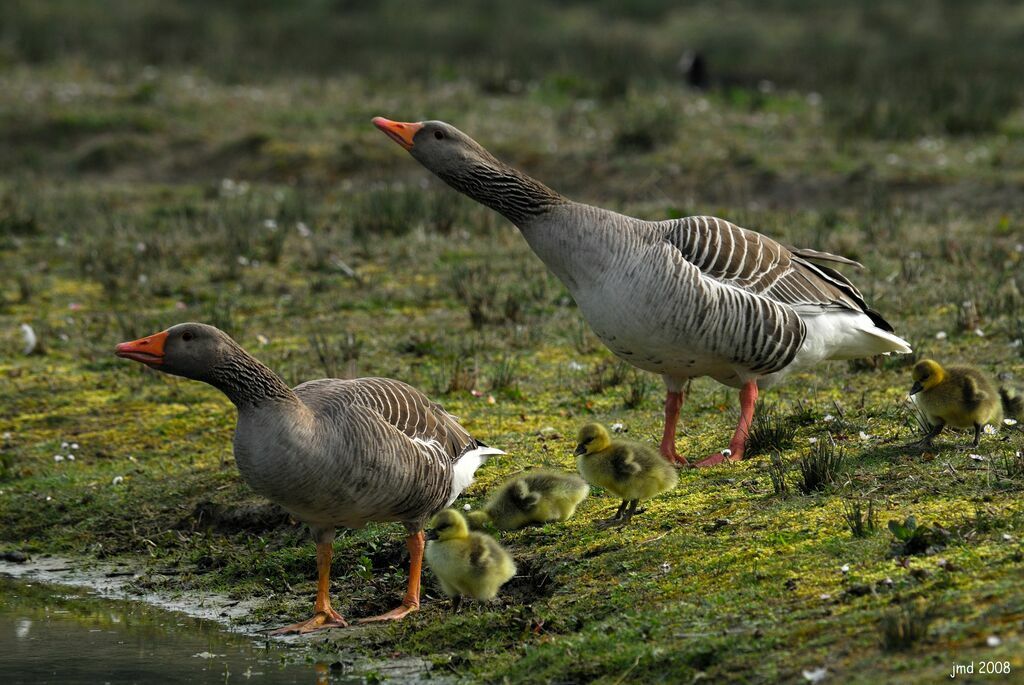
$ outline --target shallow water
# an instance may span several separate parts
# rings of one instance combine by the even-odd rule
[[[0,577],[0,679],[5,685],[48,683],[82,684],[163,683],[359,683],[363,680],[337,675],[326,664],[307,663],[303,655],[265,640],[258,640],[225,631],[214,622],[158,609],[137,601],[104,599],[77,589]]]

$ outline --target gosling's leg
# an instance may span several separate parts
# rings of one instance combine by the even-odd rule
[[[347,627],[348,623],[339,613],[332,609],[329,598],[329,580],[333,549],[333,534],[328,540],[318,539],[317,547],[318,588],[314,606],[314,615],[310,619],[275,630],[270,634],[277,635],[296,633],[307,633],[323,629],[339,627]]]
[[[931,447],[934,439],[936,437],[941,433],[945,425],[943,421],[939,421],[933,425],[925,436],[915,443],[910,444],[915,445],[922,447]]]
[[[742,459],[751,424],[753,420],[755,404],[758,397],[758,388],[756,380],[751,380],[744,384],[740,391],[740,417],[733,436],[730,442],[728,450],[717,453],[697,463],[696,467],[704,467],[716,465],[728,461],[737,461]]]
[[[629,502],[629,509],[625,514],[622,521],[622,525],[629,523],[634,515],[638,513],[637,508],[639,503],[639,499],[634,499]]]
[[[419,531],[407,537],[407,545],[410,555],[410,567],[406,593],[402,603],[399,607],[381,615],[359,619],[358,623],[398,620],[419,609],[420,584],[422,569],[422,560],[425,543],[425,536],[423,531]]]
[[[608,519],[598,520],[596,523],[599,528],[605,528],[622,525],[623,521],[623,516],[629,502],[629,500],[623,500],[614,516]]]
[[[972,447],[977,448],[980,443],[980,439],[982,431],[982,425],[979,423],[974,423],[974,436],[972,444]]]

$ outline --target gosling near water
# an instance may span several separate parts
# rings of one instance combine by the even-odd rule
[[[678,478],[676,469],[654,449],[642,443],[624,440],[612,440],[606,428],[599,424],[586,424],[580,431],[575,452],[579,472],[590,484],[601,487],[622,498],[622,502],[616,514],[610,519],[598,522],[601,527],[624,525],[636,514],[639,502],[674,488]]]
[[[968,366],[954,366],[944,367],[934,360],[924,359],[915,365],[912,372],[913,384],[909,393],[925,416],[932,429],[919,443],[928,447],[946,426],[974,430],[973,447],[978,447],[983,427],[987,424],[1000,425],[1005,417],[1020,419],[1024,413],[1024,399],[1013,395],[1004,388],[997,389],[990,379],[978,369]]]
[[[466,518],[472,530],[482,530],[489,523],[499,530],[515,530],[533,524],[542,524],[554,521],[565,521],[573,515],[577,507],[589,492],[589,485],[576,474],[540,469],[516,476],[508,480],[495,492],[481,509],[469,513]]]
[[[499,588],[515,575],[516,567],[512,558],[506,550],[490,536],[479,532],[471,532],[464,517],[454,509],[445,509],[435,516],[426,532],[428,542],[425,557],[428,566],[438,578],[443,592],[453,599],[453,607],[457,609],[463,597],[486,601],[495,597]]]

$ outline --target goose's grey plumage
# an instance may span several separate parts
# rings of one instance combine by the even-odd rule
[[[741,390],[741,419],[728,450],[701,463],[741,457],[759,386],[769,386],[788,372],[827,359],[847,359],[893,352],[910,352],[910,348],[843,274],[821,262],[857,264],[850,259],[811,249],[789,248],[766,236],[714,217],[698,216],[662,221],[647,221],[570,200],[493,157],[470,137],[444,122],[400,123],[377,117],[374,123],[453,188],[504,215],[518,227],[532,249],[568,288],[595,334],[619,357],[640,368],[663,375],[668,390],[662,452],[667,457],[686,463],[675,453],[674,433],[686,381],[705,375]]]
[[[235,460],[245,481],[258,493],[278,504],[309,526],[320,548],[331,545],[336,527],[360,528],[369,522],[400,521],[408,531],[414,567],[404,605],[407,610],[418,607],[418,555],[422,555],[422,529],[429,518],[452,503],[471,481],[473,473],[487,455],[502,453],[475,440],[455,418],[411,385],[389,378],[324,379],[307,382],[291,389],[275,374],[217,328],[189,322],[175,326],[162,333],[118,346],[118,355],[141,361],[165,372],[207,382],[225,393],[237,407],[238,419],[234,442]],[[298,630],[320,628],[326,621],[289,626]],[[317,612],[330,614],[329,604]]]

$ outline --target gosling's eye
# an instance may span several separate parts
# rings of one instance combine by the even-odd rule
[[[434,137],[439,140],[443,139],[445,138],[445,134],[440,130],[435,130],[434,133]]]
[[[190,331],[185,331],[182,335],[182,340],[187,342],[192,340],[194,337],[194,333]]]

